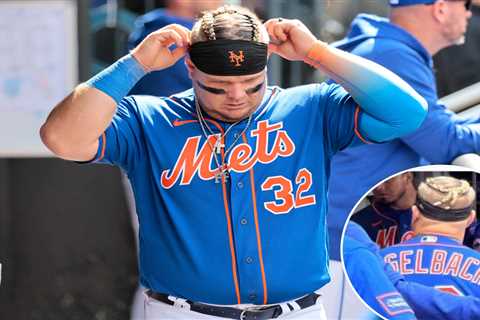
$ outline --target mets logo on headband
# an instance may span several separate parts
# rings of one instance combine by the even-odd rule
[[[235,67],[237,67],[241,66],[241,62],[244,62],[244,58],[245,58],[242,50],[239,50],[237,55],[234,51],[228,51],[229,53],[229,59],[232,64],[234,64]]]

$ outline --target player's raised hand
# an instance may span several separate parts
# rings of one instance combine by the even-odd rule
[[[176,63],[181,58],[185,55],[188,49],[188,45],[190,40],[190,30],[178,24],[170,24],[148,35],[137,47],[131,51],[134,56],[148,71],[165,69]],[[170,48],[176,44],[176,48]]]
[[[296,60],[303,61],[314,44],[317,39],[305,25],[301,21],[279,18],[267,20],[264,24],[268,32],[270,39],[269,50],[279,55],[288,60],[294,61]]]

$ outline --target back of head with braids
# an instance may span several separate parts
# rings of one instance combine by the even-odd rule
[[[418,195],[426,201],[434,206],[447,210],[465,208],[472,204],[475,199],[475,192],[468,182],[464,180],[460,180],[449,176],[441,176],[437,177],[433,177],[427,178],[425,182],[421,183],[418,188]]]
[[[195,24],[192,30],[191,39],[192,44],[205,41],[226,39],[235,40],[246,40],[265,43],[268,43],[268,35],[263,25],[258,17],[254,13],[247,9],[239,6],[225,5],[213,11],[209,11],[203,12],[199,19]]]

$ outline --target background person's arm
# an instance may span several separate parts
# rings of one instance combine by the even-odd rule
[[[53,109],[40,131],[41,139],[49,149],[59,157],[70,160],[84,161],[91,160],[97,152],[99,138],[111,122],[116,110],[116,106],[142,76],[149,70],[158,70],[168,68],[185,55],[188,45],[190,30],[178,25],[169,25],[151,34],[134,49],[131,54],[124,57],[85,83],[81,84],[74,89],[72,93],[68,96]],[[174,44],[178,47],[173,50],[168,49]]]
[[[435,80],[431,69],[417,53],[406,46],[401,45],[393,50],[358,52],[354,49],[353,54],[365,54],[366,58],[379,64],[392,71],[404,80],[426,99],[429,105],[428,114],[421,126],[414,132],[401,138],[403,142],[424,158],[433,163],[450,163],[461,154],[470,153],[480,153],[480,117],[463,118],[454,114],[438,103],[435,88]]]

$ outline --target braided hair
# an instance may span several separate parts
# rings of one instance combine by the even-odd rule
[[[418,186],[418,195],[424,200],[437,207],[448,210],[464,208],[472,204],[475,199],[475,192],[468,182],[464,180],[460,180],[449,176],[440,176],[436,177],[432,177],[428,178]]]
[[[268,43],[268,36],[264,27],[259,18],[252,12],[246,8],[232,5],[225,5],[213,11],[206,11],[202,13],[199,19],[195,24],[192,30],[191,41],[192,44],[198,42],[224,39],[239,40],[247,40]]]

